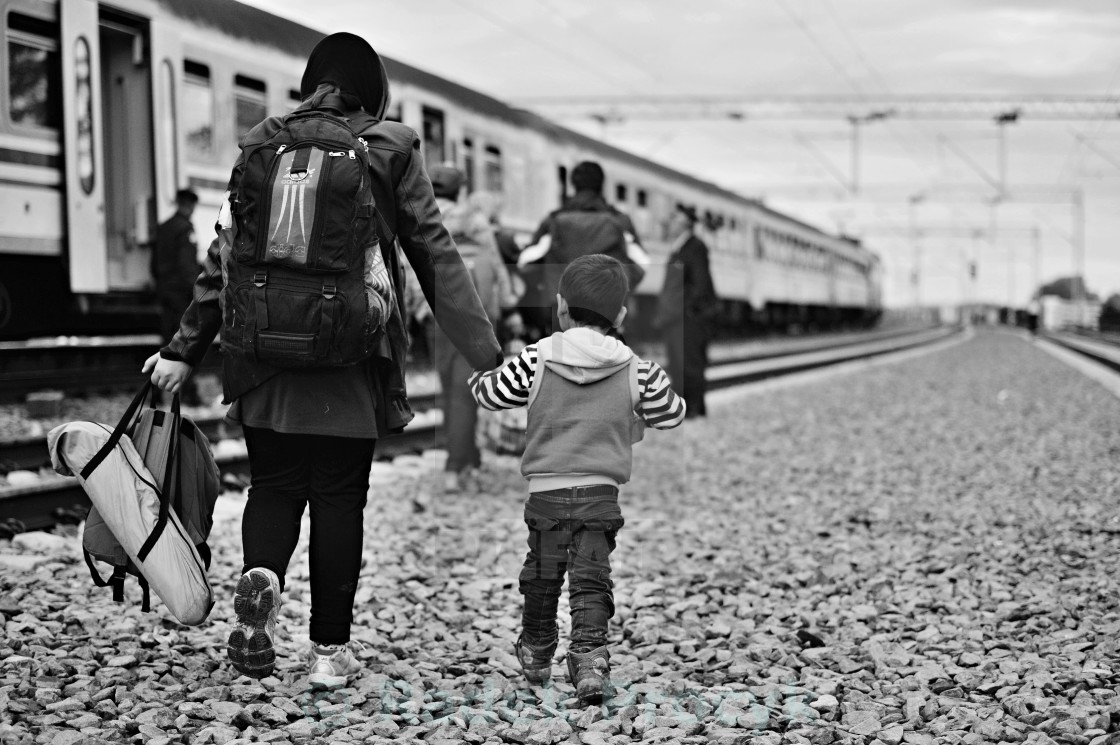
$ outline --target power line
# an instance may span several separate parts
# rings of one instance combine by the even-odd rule
[[[461,7],[514,34],[516,38],[523,39],[542,49],[545,49],[594,73],[599,77],[607,78],[619,85],[629,90],[634,90],[630,85],[614,77],[602,66],[592,64],[587,60],[572,54],[566,49],[541,40],[510,24],[504,18],[490,13],[463,0],[453,0]]]
[[[994,120],[1016,109],[1016,121],[1120,121],[1120,97],[1109,92],[1102,94],[992,94],[988,95],[932,94],[893,95],[889,94],[725,95],[675,94],[527,96],[514,99],[515,105],[538,109],[560,117],[590,116],[617,121],[632,119],[653,120],[719,120],[744,121],[764,119],[775,120],[847,120],[856,115],[880,112],[894,119],[958,121]]]
[[[617,39],[612,39],[601,35],[586,25],[571,18],[564,14],[549,0],[537,0],[538,3],[550,11],[566,25],[574,27],[587,37],[597,42],[617,57],[626,61],[656,82],[663,82],[663,78],[659,75],[652,73],[648,60],[641,60],[633,56],[620,51]]]
[[[863,93],[861,85],[847,71],[844,67],[829,51],[811,30],[801,17],[794,12],[784,0],[774,0],[786,13],[808,38],[830,65],[859,93]]]

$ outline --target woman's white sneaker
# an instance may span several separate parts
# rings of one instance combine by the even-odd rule
[[[227,655],[234,668],[246,675],[260,679],[272,674],[275,664],[275,632],[281,600],[279,579],[273,571],[265,568],[252,568],[242,576],[235,591],[234,604],[237,625],[227,639]]]
[[[334,689],[346,686],[362,669],[362,665],[355,657],[351,648],[355,641],[346,644],[332,645],[319,645],[312,643],[309,652],[309,685],[314,688]]]

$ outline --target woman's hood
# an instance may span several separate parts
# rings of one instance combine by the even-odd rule
[[[365,111],[379,120],[383,119],[390,103],[390,93],[387,73],[380,57],[368,42],[355,34],[342,32],[328,35],[318,43],[309,56],[301,83],[301,96],[306,99],[316,92],[320,84],[327,83],[337,86],[343,94],[348,94],[357,98]]]

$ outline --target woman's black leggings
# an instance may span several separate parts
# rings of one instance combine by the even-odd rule
[[[252,477],[242,527],[245,571],[258,566],[276,571],[283,589],[285,574],[298,542],[301,520],[306,507],[310,503],[310,570],[311,604],[310,639],[317,644],[335,644],[349,642],[354,600],[361,564],[363,536],[363,511],[366,504],[375,440],[371,439],[280,433],[268,429],[244,427]]]

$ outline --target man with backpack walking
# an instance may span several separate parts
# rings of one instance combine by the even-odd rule
[[[644,266],[649,264],[649,257],[640,244],[636,231],[630,218],[606,202],[602,193],[605,177],[602,167],[594,161],[583,161],[572,170],[570,178],[575,194],[566,200],[563,206],[546,217],[518,259],[518,267],[540,262],[541,266],[537,290],[538,316],[536,323],[541,326],[545,337],[558,328],[555,299],[560,277],[568,265],[577,257],[592,254],[605,254],[624,263],[632,292],[645,275]]]
[[[260,679],[275,668],[276,627],[286,571],[298,542],[302,515],[310,506],[311,646],[308,655],[309,684],[329,688],[345,685],[362,668],[349,647],[353,608],[362,559],[363,517],[376,438],[401,430],[412,418],[405,387],[404,269],[392,244],[397,239],[439,324],[474,370],[486,371],[502,363],[499,345],[463,261],[442,221],[423,162],[418,134],[406,125],[382,120],[389,103],[389,86],[382,60],[364,39],[345,32],[324,37],[311,53],[301,83],[302,103],[289,116],[267,118],[244,136],[219,221],[218,236],[210,248],[191,303],[173,340],[144,364],[156,386],[175,393],[220,329],[222,335],[224,400],[232,403],[228,417],[244,428],[252,480],[243,519],[244,573],[234,595],[236,625],[227,641],[227,655],[237,671]]]

